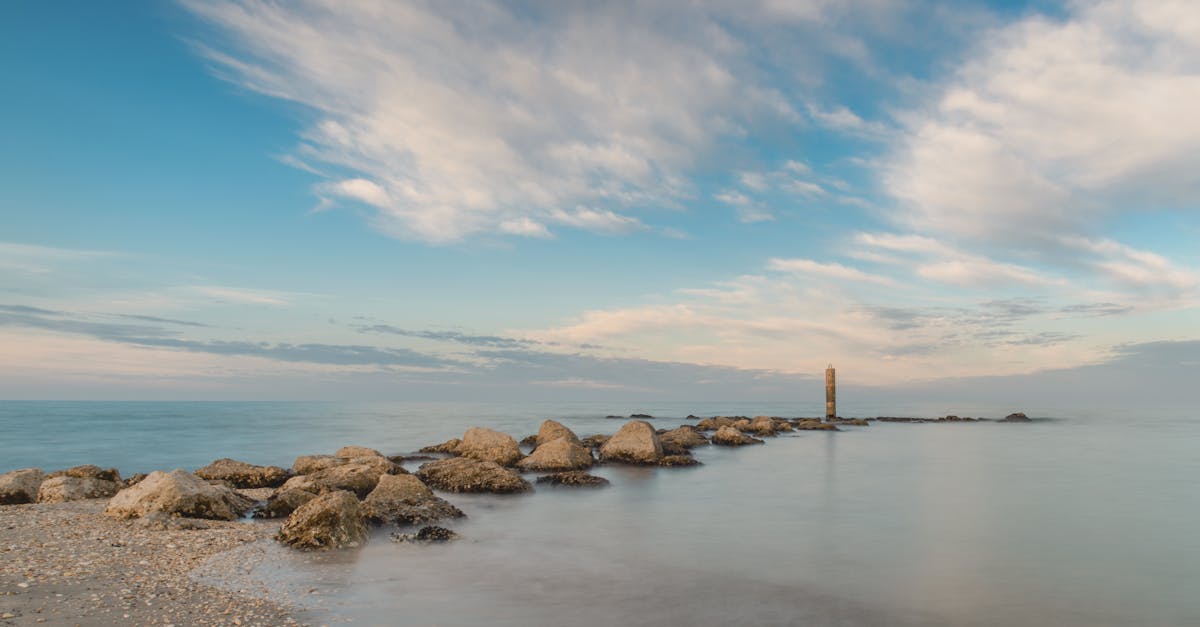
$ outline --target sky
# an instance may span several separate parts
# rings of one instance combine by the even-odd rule
[[[13,2],[0,9],[0,338],[0,399],[540,399],[775,400],[819,395],[825,364],[835,363],[841,385],[886,397],[952,391],[963,398],[1200,399],[1200,42],[1200,6],[1189,0],[954,2],[882,0],[587,2],[383,2],[186,0],[165,3]]]

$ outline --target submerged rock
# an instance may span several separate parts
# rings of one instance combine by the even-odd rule
[[[217,480],[228,481],[235,488],[252,488],[277,487],[283,484],[289,477],[289,472],[285,469],[274,466],[259,466],[228,458],[223,458],[215,461],[206,466],[195,471],[196,475],[207,480]]]
[[[1010,414],[997,422],[1033,422],[1030,418],[1026,416],[1026,414],[1022,412],[1018,412]]]
[[[427,526],[422,528],[416,534],[407,534],[395,533],[391,534],[392,541],[400,543],[414,542],[421,543],[440,543],[455,540],[461,537],[455,532],[445,528],[437,526]]]
[[[350,492],[338,490],[318,496],[296,509],[282,525],[276,537],[280,541],[295,548],[310,550],[324,550],[358,546],[367,542],[368,532],[358,499]]]
[[[26,468],[12,471],[0,475],[0,505],[32,503],[36,501],[39,489],[45,477],[43,470],[36,468]]]
[[[378,485],[363,502],[363,509],[365,517],[371,520],[401,524],[416,524],[434,522],[444,519],[464,517],[464,513],[456,507],[436,495],[417,476],[407,475],[386,475],[381,477]]]
[[[37,501],[41,503],[52,503],[112,497],[123,488],[123,484],[110,480],[91,477],[79,477],[63,475],[44,480],[38,490]]]
[[[523,457],[515,439],[508,435],[485,427],[474,427],[467,430],[457,450],[458,454],[462,456],[480,460],[493,462],[502,466],[511,466]]]
[[[212,485],[180,468],[169,472],[156,471],[134,486],[123,489],[112,497],[104,511],[106,515],[118,518],[137,518],[156,512],[182,517],[227,520],[235,520],[248,511],[255,503],[225,486]]]
[[[607,479],[581,471],[572,471],[570,472],[563,472],[542,476],[537,479],[537,483],[544,484],[566,486],[591,487],[596,487],[605,486],[610,483]]]
[[[540,425],[535,444],[539,445],[554,441],[560,438],[565,438],[570,442],[576,444],[583,444],[574,432],[557,421],[551,420],[546,420]]]
[[[626,424],[600,448],[600,460],[640,464],[656,464],[663,456],[662,444],[654,428],[648,423],[644,421],[631,421]]]
[[[712,444],[724,446],[740,446],[754,444],[763,444],[764,441],[747,435],[731,426],[724,426],[717,430],[711,440]]]
[[[827,423],[814,419],[812,420],[803,420],[798,422],[794,425],[794,429],[804,431],[809,430],[832,431],[837,431],[839,430],[836,424]]]
[[[590,467],[594,462],[590,449],[580,444],[577,438],[573,441],[565,437],[561,437],[552,441],[547,442],[538,446],[531,455],[517,463],[517,467],[524,471],[559,471],[582,470]]]
[[[646,420],[653,419],[654,417],[652,415],[641,413],[635,413],[630,415],[630,418],[632,419],[639,420],[637,419]]]
[[[419,449],[419,452],[424,453],[435,453],[457,455],[458,453],[458,448],[461,444],[462,440],[454,438],[440,444],[428,446]]]
[[[297,488],[290,489],[280,489],[270,496],[262,506],[253,512],[253,517],[268,519],[283,518],[288,516],[301,506],[315,498],[316,494],[309,491]]]
[[[514,471],[503,467],[493,462],[464,457],[457,457],[429,462],[421,466],[416,475],[430,487],[453,492],[471,492],[512,493],[530,490],[532,486]]]
[[[677,467],[703,465],[700,462],[690,455],[669,455],[665,456],[659,460],[658,465],[664,467]]]

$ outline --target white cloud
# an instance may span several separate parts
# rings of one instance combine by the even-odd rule
[[[937,239],[925,236],[884,233],[857,233],[854,239],[855,243],[894,254],[874,255],[869,251],[858,253],[860,258],[890,263],[910,268],[915,275],[928,280],[965,287],[993,287],[1011,284],[1040,287],[1065,284],[1063,280],[1021,265],[993,260],[983,256],[968,253]],[[896,252],[904,257],[895,257]]]
[[[861,270],[836,263],[823,263],[807,259],[791,259],[773,258],[768,263],[768,268],[776,271],[789,273],[801,278],[814,276],[825,277],[839,280],[860,282],[891,286],[897,284],[892,279],[882,276],[869,274]]]
[[[285,306],[290,304],[285,294],[278,292],[222,286],[192,286],[186,290],[218,301],[239,304]]]
[[[92,260],[113,256],[117,253],[105,251],[84,250],[26,244],[11,242],[0,242],[0,269],[29,274],[44,274],[53,272],[63,263]]]
[[[1053,246],[1060,234],[1096,232],[1114,212],[1140,212],[1170,205],[1195,211],[1200,193],[1200,121],[1193,104],[1200,100],[1200,6],[1189,0],[1108,0],[1071,4],[1066,20],[1031,16],[983,38],[977,50],[945,86],[932,107],[913,116],[909,131],[885,168],[884,186],[907,208],[902,221],[915,228],[1009,246],[1032,248]]]

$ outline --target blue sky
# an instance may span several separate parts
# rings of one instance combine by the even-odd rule
[[[6,83],[0,156],[0,339],[9,349],[0,369],[0,398],[785,398],[810,392],[826,361],[836,362],[846,385],[914,389],[951,377],[986,395],[1036,372],[1104,373],[1161,356],[1188,380],[1200,365],[1200,125],[1192,109],[1200,94],[1200,9],[1190,2],[932,3],[885,0],[723,3],[331,3],[313,2],[15,3],[0,18],[0,66]],[[1109,375],[1069,376],[1082,395]]]

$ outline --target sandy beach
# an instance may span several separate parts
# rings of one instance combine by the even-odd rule
[[[263,600],[266,591],[244,587],[237,592],[242,560],[222,562],[219,554],[260,541],[269,541],[279,524],[264,522],[183,521],[183,525],[203,528],[182,528],[179,522],[138,520],[120,521],[101,515],[107,498],[73,502],[19,505],[0,507],[0,625],[300,625],[286,606]],[[220,572],[227,589],[219,589],[194,580],[190,574],[200,566]]]

